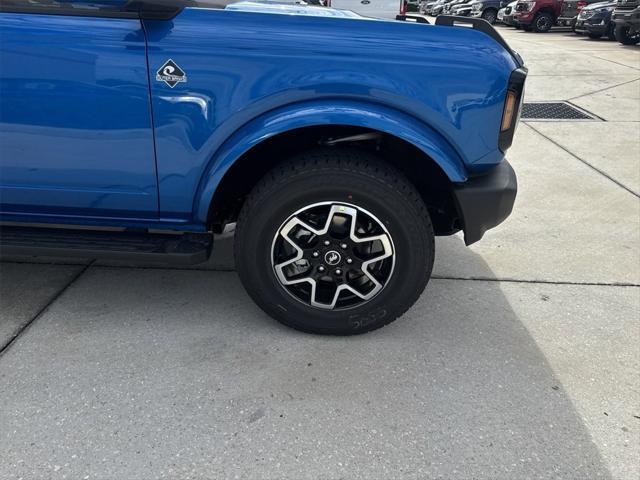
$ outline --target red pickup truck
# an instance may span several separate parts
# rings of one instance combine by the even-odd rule
[[[524,30],[538,32],[548,32],[556,23],[561,11],[562,0],[528,0],[524,1],[519,1],[516,5],[513,18],[516,25],[522,27]]]

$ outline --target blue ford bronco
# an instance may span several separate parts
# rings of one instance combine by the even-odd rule
[[[1,0],[0,5],[0,174],[1,250],[3,254],[127,258],[156,262],[194,263],[208,260],[215,235],[235,223],[235,263],[245,290],[265,312],[285,324],[303,331],[347,335],[373,330],[398,318],[417,300],[430,278],[434,257],[434,236],[463,231],[465,242],[471,245],[510,214],[516,194],[516,177],[505,157],[519,120],[526,70],[521,59],[485,20],[441,16],[433,26],[422,19],[373,20],[345,11],[321,7],[226,0],[133,0],[127,1]]]

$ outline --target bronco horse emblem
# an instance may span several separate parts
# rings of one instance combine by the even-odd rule
[[[338,264],[341,260],[341,256],[338,252],[334,251],[330,251],[325,254],[325,262],[329,265],[333,266]]]

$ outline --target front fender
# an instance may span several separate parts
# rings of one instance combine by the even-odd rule
[[[436,162],[452,182],[463,182],[467,180],[467,174],[460,157],[451,145],[437,132],[429,126],[412,116],[385,106],[355,101],[333,101],[329,104],[324,101],[304,102],[282,107],[266,113],[246,124],[229,137],[212,156],[199,185],[198,192],[195,197],[194,212],[194,222],[206,222],[213,195],[225,174],[236,160],[252,148],[270,137],[299,128],[326,125],[340,125],[360,127],[381,131],[405,140],[421,150]]]

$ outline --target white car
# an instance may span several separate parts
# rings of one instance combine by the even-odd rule
[[[451,9],[451,14],[458,16],[469,16],[473,7],[472,8],[472,4],[476,2],[472,2],[468,3],[462,4],[456,6]]]
[[[349,10],[362,16],[386,19],[395,19],[398,14],[403,13],[404,0],[331,0],[329,6],[336,9],[345,10]]]

